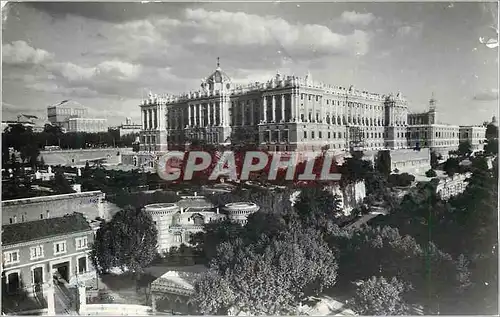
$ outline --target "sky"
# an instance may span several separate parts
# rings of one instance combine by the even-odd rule
[[[334,85],[347,86],[382,94],[401,92],[407,99],[412,112],[425,110],[433,93],[437,101],[440,121],[453,124],[480,124],[498,113],[498,49],[489,48],[479,42],[479,37],[498,38],[498,9],[496,3],[308,3],[304,2],[162,3],[73,2],[8,3],[3,9],[2,44],[2,120],[13,119],[20,113],[31,114],[46,118],[46,108],[63,100],[73,100],[87,107],[91,117],[107,117],[109,125],[119,125],[128,117],[140,123],[139,103],[150,91],[155,94],[175,94],[199,89],[202,79],[210,75],[216,67],[216,59],[220,56],[220,67],[238,84],[270,80],[278,71],[283,75],[305,76],[309,72],[314,80]]]

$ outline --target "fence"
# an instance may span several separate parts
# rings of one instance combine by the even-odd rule
[[[133,316],[137,316],[152,315],[152,309],[150,306],[136,305],[107,304],[106,304],[89,304],[85,306],[85,311],[80,313],[80,315],[94,316],[97,315],[117,315],[126,316],[128,315]]]

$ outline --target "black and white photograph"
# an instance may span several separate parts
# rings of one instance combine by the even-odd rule
[[[498,163],[499,73],[499,2],[396,2],[216,1],[194,2],[86,2],[2,1],[1,90],[2,94],[1,273],[1,315],[32,315],[131,316],[166,315],[272,316],[499,315],[498,251],[499,229]]]

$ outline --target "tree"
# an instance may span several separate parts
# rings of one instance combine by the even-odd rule
[[[439,160],[440,159],[438,155],[433,151],[431,151],[430,156],[430,164],[432,169],[434,169],[438,166]]]
[[[415,179],[415,177],[414,176],[407,173],[403,173],[401,174],[391,174],[388,179],[389,183],[394,186],[405,187],[410,186]]]
[[[426,174],[426,177],[432,178],[437,176],[437,172],[436,174],[435,170],[431,169],[427,171],[426,170],[425,176]]]
[[[66,178],[62,170],[60,169],[55,172],[54,182],[55,186],[54,187],[55,191],[61,194],[64,194],[73,193],[74,191],[69,182]]]
[[[375,166],[378,171],[383,175],[387,177],[388,177],[391,172],[391,160],[390,151],[379,151],[377,157]]]
[[[495,125],[491,123],[486,126],[486,132],[485,134],[487,139],[489,140],[494,139],[498,139],[498,135],[499,135],[498,131],[498,127]]]
[[[282,314],[296,313],[297,304],[307,296],[319,294],[322,290],[335,284],[337,266],[334,254],[323,240],[320,233],[312,229],[285,231],[279,238],[269,239],[263,237],[255,243],[246,244],[243,240],[239,239],[221,244],[218,249],[218,255],[211,264],[211,270],[202,277],[196,284],[194,297],[203,312],[213,314],[223,311],[247,312],[255,315]],[[221,289],[212,293],[214,286]]]
[[[128,207],[115,214],[109,223],[105,223],[98,229],[95,241],[92,247],[91,258],[97,270],[102,273],[108,272],[113,267],[119,267],[135,273],[138,281],[143,269],[147,266],[155,259],[157,252],[157,237],[158,233],[156,227],[153,222],[151,215],[139,209]]]
[[[486,155],[497,155],[498,153],[498,139],[488,139],[484,147],[484,151]]]
[[[231,287],[230,282],[225,276],[222,277],[216,269],[211,269],[203,274],[200,278],[196,280],[194,293],[192,296],[193,301],[196,302],[199,313],[209,315],[227,315],[230,308],[235,299],[235,295]]]
[[[377,277],[373,276],[373,277],[362,282],[362,283],[358,288],[354,300],[354,310],[361,315],[373,315],[377,316],[386,315],[406,315],[410,311],[409,306],[405,301],[403,297],[407,287],[394,276],[389,282],[383,277]]]
[[[460,142],[459,145],[458,150],[457,152],[460,157],[465,157],[469,156],[472,152],[472,147],[471,143],[467,140],[466,141]]]
[[[203,258],[205,259],[205,263],[209,263],[217,254],[217,247],[222,243],[234,240],[241,237],[244,229],[241,225],[226,218],[225,220],[216,222],[210,222],[204,225],[204,231],[198,232],[191,236],[190,244],[193,245],[195,252]]]
[[[303,222],[318,224],[320,220],[334,219],[338,211],[339,205],[337,200],[331,192],[317,187],[303,188],[294,206],[297,213]]]
[[[453,177],[453,175],[459,171],[459,161],[457,158],[453,157],[449,157],[445,163],[443,168],[445,172],[446,172],[448,176]]]

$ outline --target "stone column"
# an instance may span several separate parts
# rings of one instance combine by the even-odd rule
[[[331,101],[335,103],[334,106],[333,105],[335,119],[333,120],[335,121],[333,121],[335,125],[338,125],[339,124],[338,119],[338,109],[339,105],[337,103],[336,105],[337,101]]]
[[[267,96],[264,96],[263,99],[263,122],[266,123],[267,123]]]
[[[295,122],[296,115],[295,106],[295,90],[293,89],[291,94],[289,94],[290,102],[290,120],[291,122]]]
[[[286,121],[285,114],[285,95],[283,94],[281,94],[281,118],[284,123]]]
[[[252,100],[250,102],[250,124],[251,126],[254,125],[255,120],[254,116],[255,108],[255,102],[256,101]]]
[[[85,285],[84,283],[80,283],[82,284],[78,285],[78,311],[79,315],[85,315],[86,311],[86,290]]]
[[[276,122],[276,96],[274,95],[272,95],[272,121],[275,122]]]
[[[212,123],[214,126],[217,125],[216,118],[216,114],[217,110],[216,107],[216,103],[212,103]]]
[[[212,103],[208,103],[207,108],[207,120],[208,126],[211,126],[212,125],[211,114]]]
[[[153,110],[154,114],[154,129],[157,129],[158,127],[158,106],[155,106],[157,107]]]
[[[141,107],[141,126],[142,128],[140,129],[144,130],[145,129],[144,124],[144,109],[143,111]]]
[[[192,105],[188,105],[188,126],[192,126],[191,116],[192,112],[192,108],[191,110]]]
[[[155,293],[151,293],[151,302],[152,300],[151,305],[152,311],[154,314],[157,310],[157,306]]]
[[[55,304],[54,291],[54,287],[52,279],[49,279],[48,283],[47,284],[46,292],[47,310],[48,308],[47,315],[50,316],[54,316],[55,314]]]
[[[226,118],[227,119],[224,114],[223,103],[224,102],[219,102],[219,110],[220,114],[219,115],[220,125],[225,126],[226,122]]]
[[[296,122],[301,122],[300,102],[300,94],[298,89],[296,89],[295,92],[294,100],[295,102]]]
[[[247,106],[244,102],[241,105],[241,121],[242,119],[241,125],[244,126],[246,125],[245,119],[246,115],[245,117],[245,113]]]
[[[198,126],[201,127],[202,127],[203,124],[202,119],[202,104],[198,104]]]

